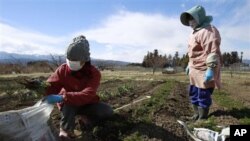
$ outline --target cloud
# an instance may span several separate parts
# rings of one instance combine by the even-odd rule
[[[179,19],[179,15],[173,16],[169,16],[158,13],[151,14],[147,13],[132,12],[124,10],[122,10],[107,17],[100,23],[96,23],[96,25],[92,25],[93,28],[82,30],[78,32],[72,32],[72,34],[59,37],[52,36],[9,25],[5,23],[0,23],[0,51],[4,51],[18,53],[33,54],[62,54],[65,52],[65,48],[75,35],[85,34],[91,45],[91,57],[99,59],[107,59],[136,62],[142,62],[144,55],[146,55],[148,51],[153,51],[154,49],[158,49],[160,54],[174,54],[177,50],[180,56],[187,52],[187,42],[189,34],[192,32],[191,28],[182,25]],[[222,44],[221,46],[222,52],[239,51],[239,52],[243,51],[246,58],[250,59],[250,53],[249,49],[250,43],[250,23],[249,16],[245,16],[249,11],[250,2],[247,2],[245,5],[231,9],[232,13],[231,19],[225,19],[217,17],[216,19],[219,20],[218,28],[221,33],[222,39]]]
[[[243,52],[244,52],[244,59],[250,59],[250,53],[249,49],[250,45],[250,29],[249,25],[241,26],[240,25],[235,27],[231,26],[225,26],[220,28],[222,39],[221,50],[222,52],[226,52],[237,51],[238,53]]]
[[[186,47],[188,35],[190,32],[188,28],[180,24],[179,18],[172,17],[168,17],[160,14],[147,14],[135,12],[121,11],[116,14],[107,18],[99,27],[83,31],[89,39],[100,44],[103,44],[106,51],[109,47],[108,53],[109,59],[117,59],[127,61],[142,62],[143,57],[147,54],[147,51],[152,51],[157,48],[161,54],[173,54],[177,51],[184,53],[186,52]]]
[[[222,47],[221,45],[222,52],[229,52],[233,51],[244,52],[244,56],[243,57],[247,59],[250,59],[250,53],[249,49],[250,45],[250,17],[245,15],[250,12],[249,6],[250,8],[250,1],[245,1],[245,2],[243,5],[236,7],[230,11],[232,11],[232,13],[230,17],[229,18],[231,19],[223,19],[223,23],[219,26],[220,32],[221,30],[222,42]]]
[[[63,37],[54,37],[31,31],[10,26],[10,25],[4,23],[0,23],[0,32],[1,30],[0,39],[0,47],[1,45],[0,51],[4,51],[8,52],[26,54],[59,54],[63,52],[62,47],[64,50],[65,38]]]
[[[191,29],[180,24],[179,17],[169,17],[164,15],[158,14],[147,14],[135,12],[121,11],[116,14],[107,18],[102,24],[95,28],[83,31],[91,41],[96,42],[103,45],[103,53],[99,54],[91,53],[96,58],[110,59],[127,61],[142,62],[143,57],[147,54],[147,51],[152,51],[157,48],[161,54],[174,54],[177,50],[180,55],[186,53],[187,49],[187,43],[188,35],[192,32]],[[245,20],[240,23],[235,24],[235,21],[239,21],[242,16],[247,9],[250,12],[247,5],[241,8],[237,8],[238,12],[234,15],[231,15],[235,18],[231,21],[226,21],[220,24],[218,27],[222,37],[222,41],[221,48],[222,52],[228,52],[235,51],[244,52],[244,57],[249,59],[250,55],[250,52],[248,48],[250,44],[250,26],[249,22],[244,22]]]
[[[250,16],[249,18],[248,14],[250,11],[250,2],[249,0],[245,0],[240,7],[237,7],[232,10],[232,13],[235,13],[232,15],[232,19],[230,21],[231,23],[238,24],[244,22],[242,23],[246,23],[247,22],[249,26],[250,22]]]
[[[250,45],[250,25],[245,25],[241,24],[243,25],[231,26],[223,26],[221,27],[221,31],[224,36],[223,37],[228,40],[236,40],[244,42],[248,42]]]

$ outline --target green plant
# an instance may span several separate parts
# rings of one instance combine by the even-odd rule
[[[101,100],[105,100],[104,101],[109,99],[110,98],[114,95],[112,92],[108,91],[104,90],[106,91],[100,91],[98,94]]]
[[[132,87],[126,84],[121,86],[120,85],[117,89],[118,91],[118,95],[123,95],[131,92],[133,89]]]
[[[217,127],[218,123],[216,122],[216,118],[213,116],[210,117],[206,120],[199,120],[195,122],[188,125],[188,126],[190,129],[197,128],[205,128],[210,129],[216,131],[220,131],[220,128]]]
[[[243,103],[234,99],[230,98],[228,93],[224,91],[215,91],[214,96],[215,101],[221,106],[225,107],[227,108],[226,112],[236,118],[239,119],[241,125],[242,124],[250,124],[250,110],[247,106],[246,108]]]
[[[155,112],[159,111],[159,109],[163,108],[165,105],[167,96],[176,83],[176,82],[172,80],[168,80],[170,81],[167,81],[162,85],[158,91],[152,95],[151,99],[148,100],[142,103],[141,106],[140,106],[134,110],[132,114],[133,116],[134,117],[145,122],[151,122],[153,116]]]
[[[245,125],[250,125],[250,118],[245,117],[245,118],[240,119],[240,124]]]
[[[136,132],[132,134],[126,137],[125,137],[123,141],[143,141],[143,137],[137,132]]]
[[[25,89],[17,91],[17,94],[14,95],[17,95],[18,99],[20,102],[24,102],[30,100],[32,100],[38,98],[38,96],[35,92]]]
[[[242,103],[242,102],[237,101],[229,97],[229,94],[225,91],[223,91],[215,90],[213,94],[214,100],[221,106],[225,107],[229,109],[236,108],[242,108],[245,106]]]
[[[36,84],[38,85],[33,87],[35,88],[31,89],[31,90],[34,94],[35,95],[39,98],[42,98],[46,92],[47,87],[51,86],[49,85],[51,84],[45,81],[38,81],[40,82]]]

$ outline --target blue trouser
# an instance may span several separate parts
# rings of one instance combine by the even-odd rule
[[[209,108],[209,107],[212,103],[211,95],[212,95],[214,88],[209,88],[205,89],[199,88],[193,85],[190,85],[189,90],[189,96],[191,103],[200,107],[205,108]]]
[[[64,105],[62,108],[61,112],[61,116],[60,127],[64,129],[65,130],[73,130],[75,127],[75,116],[78,115],[83,115],[87,117],[91,122],[97,122],[105,118],[110,117],[113,113],[113,112],[112,108],[108,105],[104,103],[100,102],[100,103],[86,105],[82,106],[78,106]]]

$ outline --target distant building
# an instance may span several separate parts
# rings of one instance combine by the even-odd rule
[[[176,72],[174,68],[172,67],[166,67],[168,68],[164,68],[162,71],[163,74],[172,74]]]

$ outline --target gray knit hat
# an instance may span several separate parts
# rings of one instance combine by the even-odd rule
[[[71,60],[72,61],[84,61],[86,62],[90,60],[89,44],[86,38],[84,37],[86,36],[81,35],[79,36],[74,38],[72,43],[68,46],[66,53],[67,59]]]

